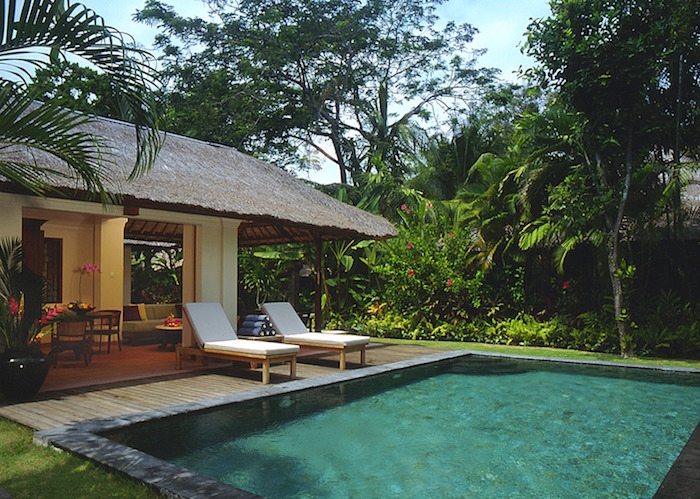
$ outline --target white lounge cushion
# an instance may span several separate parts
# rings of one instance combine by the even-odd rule
[[[203,346],[204,350],[260,355],[277,355],[298,353],[299,347],[295,345],[238,339],[220,303],[188,303],[184,305],[184,310],[199,344]]]
[[[366,344],[370,343],[370,337],[357,335],[345,334],[327,334],[315,332],[306,332],[308,333],[296,334],[284,337],[285,343],[302,344],[306,343],[313,344],[318,344],[332,346],[352,346]]]
[[[354,346],[370,343],[370,337],[348,334],[327,334],[315,332],[310,332],[289,302],[269,302],[264,304],[260,307],[264,313],[268,315],[277,333],[283,336],[285,343],[306,344],[316,344],[334,346]]]
[[[222,351],[234,353],[238,353],[258,355],[271,355],[294,354],[299,352],[299,346],[295,345],[251,340],[237,339],[235,340],[227,340],[206,342],[204,345],[204,351]]]
[[[286,302],[268,302],[261,306],[262,312],[269,317],[278,334],[286,336],[308,333],[310,331],[299,317],[290,303]]]
[[[185,314],[200,345],[215,341],[236,340],[237,336],[226,315],[220,303],[213,302],[207,303],[195,302],[197,303],[185,303],[184,308]]]

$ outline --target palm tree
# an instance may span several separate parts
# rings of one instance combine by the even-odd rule
[[[137,136],[137,153],[130,177],[135,178],[149,169],[155,159],[162,141],[159,131],[159,118],[151,92],[158,84],[152,56],[146,51],[136,48],[133,38],[105,25],[101,17],[81,4],[72,4],[63,0],[9,0],[2,2],[3,9],[0,13],[0,88],[0,150],[20,146],[50,154],[64,161],[68,167],[67,171],[52,169],[27,161],[16,161],[0,152],[0,176],[38,195],[46,195],[51,189],[51,178],[73,177],[85,191],[97,193],[104,204],[112,198],[104,188],[104,162],[110,160],[111,154],[104,140],[77,128],[91,121],[89,116],[72,112],[53,101],[35,102],[36,93],[27,89],[35,70],[46,68],[67,60],[80,60],[108,76],[119,100],[122,119],[134,123]]]
[[[467,180],[452,203],[458,213],[457,225],[473,230],[473,243],[470,249],[473,255],[472,260],[485,268],[491,266],[499,255],[503,254],[515,240],[522,216],[518,187],[513,176],[518,167],[513,157],[501,158],[485,152],[468,171]]]

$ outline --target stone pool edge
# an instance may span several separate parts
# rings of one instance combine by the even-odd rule
[[[180,498],[254,498],[260,496],[226,484],[165,461],[135,449],[113,442],[99,434],[134,424],[261,398],[265,398],[322,387],[409,368],[472,355],[477,356],[552,362],[585,365],[653,370],[682,373],[700,373],[699,369],[638,364],[622,364],[605,361],[529,356],[465,350],[452,350],[427,356],[381,365],[361,368],[350,371],[344,371],[317,378],[290,381],[274,385],[269,385],[247,391],[130,414],[115,418],[91,420],[73,425],[38,431],[33,436],[34,443],[44,446],[51,446],[73,453],[146,484],[165,497]],[[664,479],[655,497],[677,497],[679,492],[696,490],[689,487],[700,486],[700,480],[695,476],[700,468],[700,422]]]

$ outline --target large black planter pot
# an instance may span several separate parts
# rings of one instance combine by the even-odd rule
[[[4,399],[13,401],[30,399],[35,396],[41,387],[48,373],[50,366],[50,359],[42,354],[26,353],[13,355],[11,354],[0,355],[0,392],[2,392]]]

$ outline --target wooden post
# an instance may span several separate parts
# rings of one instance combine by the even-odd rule
[[[40,318],[42,313],[43,291],[43,275],[45,252],[45,248],[44,233],[41,227],[45,220],[23,219],[22,228],[22,242],[23,260],[22,265],[24,284],[23,283],[25,298],[25,312],[29,318]]]
[[[321,331],[323,326],[322,310],[321,306],[322,286],[322,274],[323,270],[322,261],[322,247],[323,241],[317,233],[314,238],[316,247],[316,263],[315,265],[316,269],[315,278],[315,316],[314,325],[315,331]]]
[[[42,276],[44,263],[44,233],[41,227],[45,220],[23,219],[22,232],[23,260],[23,270],[29,271],[38,276]]]

